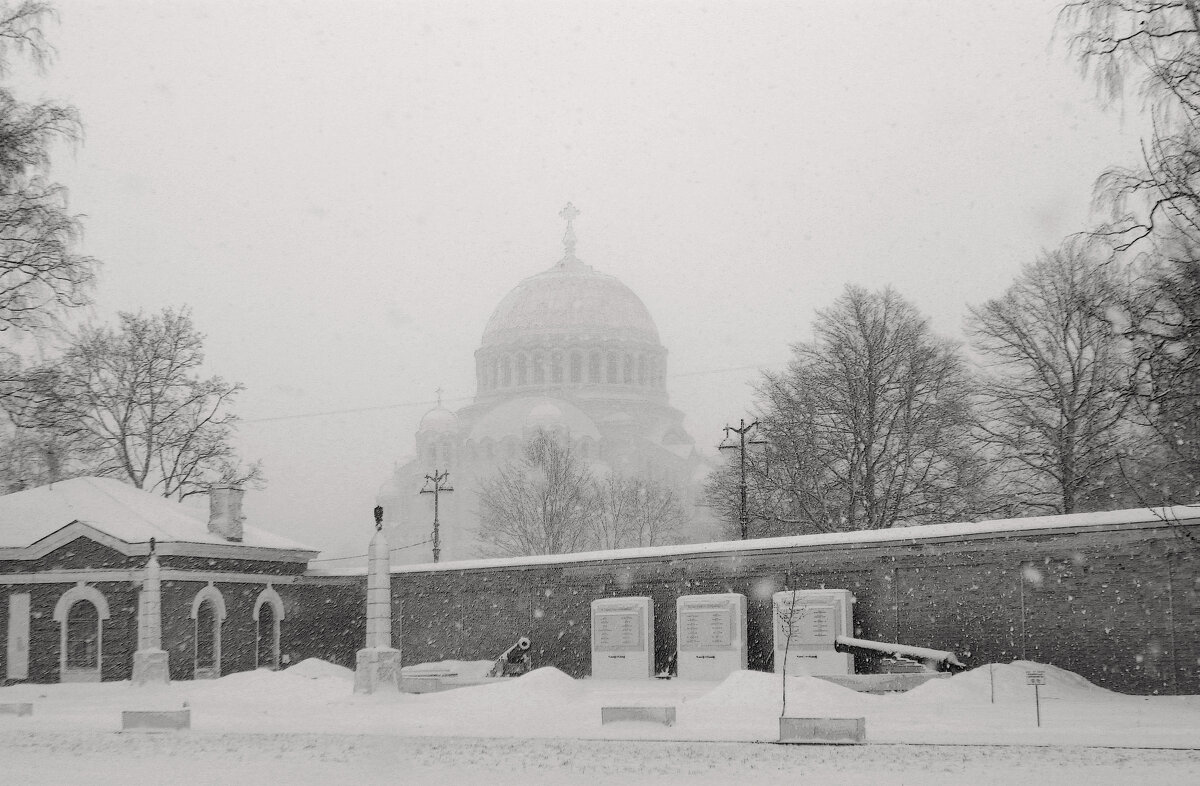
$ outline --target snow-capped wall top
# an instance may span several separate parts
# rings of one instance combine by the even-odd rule
[[[547,555],[481,559],[394,567],[391,572],[420,572],[612,561],[642,558],[666,558],[730,552],[764,551],[891,543],[919,543],[1037,532],[1066,532],[1091,529],[1100,530],[1127,526],[1172,524],[1192,527],[1200,525],[1200,505],[1183,505],[1163,508],[1144,508],[975,522],[955,523],[757,539]],[[337,575],[354,575],[364,572],[360,569],[337,571]]]

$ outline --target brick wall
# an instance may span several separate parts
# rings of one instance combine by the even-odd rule
[[[405,663],[493,658],[522,634],[532,637],[534,665],[552,665],[576,677],[590,672],[590,602],[596,598],[647,595],[655,604],[655,669],[660,672],[675,671],[675,601],[682,594],[737,592],[747,596],[749,666],[764,671],[773,667],[770,594],[781,589],[846,588],[854,593],[856,637],[952,650],[969,665],[1026,658],[1067,668],[1102,686],[1129,693],[1200,693],[1200,554],[1195,541],[1164,525],[1062,533],[1017,533],[941,542],[895,542],[636,558],[538,565],[489,566],[472,569],[403,570],[393,574],[392,590]],[[352,650],[362,646],[361,626],[337,625],[338,614],[327,614],[332,605],[361,621],[363,580],[343,578],[318,615],[312,586],[333,580],[309,577],[306,584],[288,588],[300,610],[289,640],[297,658],[328,652],[349,666]],[[855,652],[857,671],[868,674],[878,669],[878,656]],[[335,631],[356,639],[339,643]],[[311,617],[312,639],[303,631]]]
[[[531,636],[534,665],[552,665],[576,677],[590,672],[590,603],[599,597],[650,596],[655,604],[655,669],[662,673],[675,671],[675,602],[679,595],[736,592],[747,596],[749,666],[763,671],[773,667],[770,595],[782,589],[846,588],[855,595],[855,636],[953,650],[969,665],[1029,658],[1069,669],[1104,687],[1131,693],[1200,693],[1200,552],[1196,541],[1165,525],[1044,533],[1013,533],[935,542],[914,537],[908,542],[841,544],[650,557],[542,564],[406,570],[393,573],[393,637],[406,662],[492,659],[522,635]],[[274,586],[285,604],[279,647],[285,663],[316,657],[350,667],[365,638],[363,577],[301,576],[293,583]],[[8,593],[31,592],[31,680],[58,681],[60,630],[52,615],[56,602],[72,584],[6,584],[0,574],[0,632],[7,633]],[[255,668],[256,630],[251,610],[264,584],[223,582],[213,573],[228,610],[221,632],[223,675]],[[104,679],[129,679],[136,640],[136,582],[95,582],[107,598],[112,616],[104,623]],[[206,582],[168,580],[163,583],[164,646],[170,653],[171,678],[187,679],[193,676],[195,636],[190,604]],[[141,568],[103,546],[81,539],[40,560],[45,568]],[[218,561],[205,567],[262,573],[269,566]],[[870,673],[878,668],[877,656],[855,652],[857,671]],[[0,645],[0,679],[4,676],[6,649]]]

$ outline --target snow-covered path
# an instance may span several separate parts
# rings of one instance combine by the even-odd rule
[[[853,784],[1061,784],[1200,783],[1200,751],[1115,749],[1081,747],[877,745],[846,747],[694,742],[472,738],[424,738],[359,735],[116,734],[93,732],[0,732],[0,754],[6,783],[120,785],[133,783],[210,784],[286,783],[290,784],[379,783],[514,786],[673,783],[715,785],[822,783]]]
[[[978,669],[924,685],[905,694],[873,697],[811,677],[789,678],[789,715],[866,718],[868,746],[777,746],[780,677],[760,672],[737,671],[720,683],[679,680],[575,680],[551,667],[515,679],[429,694],[353,694],[350,670],[320,661],[306,661],[280,672],[245,672],[214,680],[136,688],[127,683],[16,685],[0,689],[0,702],[31,702],[32,716],[0,715],[0,784],[257,783],[356,783],[505,784],[772,783],[971,784],[988,783],[1122,784],[1131,782],[1200,783],[1200,696],[1142,697],[1111,693],[1055,667],[1021,662]],[[191,730],[156,734],[120,732],[122,710],[186,708],[191,712]],[[644,722],[601,724],[601,706],[675,706],[678,721],[670,727]],[[1040,729],[1035,723],[1032,691],[1024,677],[1031,666],[1046,672]]]

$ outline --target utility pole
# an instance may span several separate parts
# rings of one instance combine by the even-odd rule
[[[440,472],[435,468],[433,474],[425,476],[425,485],[419,493],[423,494],[430,493],[434,495],[434,515],[432,535],[433,547],[433,560],[436,564],[440,558],[439,504],[439,497],[441,492],[452,492],[453,488],[446,482],[449,474],[448,470]]]
[[[740,498],[739,507],[740,536],[742,540],[748,539],[748,526],[749,522],[747,477],[746,470],[747,434],[752,435],[749,444],[751,450],[757,453],[764,452],[768,442],[757,433],[756,429],[760,426],[760,422],[756,420],[747,425],[744,419],[740,419],[738,427],[724,426],[725,437],[718,448],[723,451],[738,450],[739,454],[740,473],[739,494]],[[730,432],[738,435],[738,441],[731,440]]]

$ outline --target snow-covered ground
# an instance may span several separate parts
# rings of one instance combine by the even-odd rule
[[[869,745],[851,748],[766,745],[777,738],[780,693],[777,675],[739,671],[722,682],[574,680],[553,668],[538,669],[522,678],[431,694],[355,695],[348,669],[311,659],[280,672],[246,672],[214,680],[135,689],[129,683],[21,685],[0,689],[0,702],[34,702],[32,717],[0,716],[0,770],[20,783],[239,782],[472,782],[507,783],[784,782],[803,775],[808,782],[869,783],[1119,783],[1155,777],[1162,782],[1200,782],[1200,697],[1131,697],[1103,690],[1066,671],[1022,662],[980,668],[897,695],[863,695],[816,678],[789,678],[789,716],[865,717]],[[176,709],[191,708],[192,730],[164,734],[116,733],[124,709]],[[675,706],[678,720],[672,728],[643,722],[600,725],[601,706]],[[1041,689],[1042,728],[1036,727],[1032,688],[1025,684],[1026,668],[1043,668],[1048,682]]]

